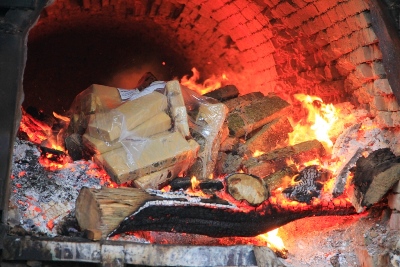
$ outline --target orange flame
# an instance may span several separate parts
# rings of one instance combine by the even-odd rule
[[[338,119],[337,114],[335,107],[331,104],[324,104],[321,98],[315,96],[311,96],[303,94],[297,94],[293,96],[298,100],[301,101],[303,107],[308,110],[308,115],[306,121],[300,120],[300,122],[294,126],[294,131],[289,134],[289,141],[290,145],[292,145],[309,140],[316,139],[323,143],[326,147],[330,148],[334,145],[330,138],[329,132],[334,124]]]
[[[265,154],[265,152],[257,150],[253,153],[252,157],[258,157],[264,154]]]
[[[278,235],[279,228],[277,228],[265,234],[260,235],[263,239],[267,241],[269,247],[273,250],[283,251],[286,249],[284,245],[283,240]]]
[[[220,88],[223,80],[228,80],[227,76],[224,74],[221,75],[221,78],[218,78],[213,75],[209,78],[204,81],[203,84],[198,84],[197,82],[200,78],[200,74],[198,70],[194,67],[191,69],[194,75],[189,78],[187,75],[181,78],[180,83],[185,86],[186,86],[190,89],[195,91],[202,95],[212,91],[216,89]]]
[[[195,176],[192,176],[191,181],[191,189],[194,191],[197,189],[200,183]]]

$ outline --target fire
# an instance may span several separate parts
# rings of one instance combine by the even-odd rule
[[[222,81],[227,80],[228,80],[227,76],[223,73],[220,78],[215,77],[215,75],[213,75],[209,78],[204,81],[202,85],[197,83],[200,78],[200,74],[198,70],[197,69],[193,67],[192,69],[193,75],[189,79],[187,75],[181,78],[180,83],[185,86],[186,86],[190,89],[193,90],[202,95],[214,90],[220,88],[222,84]]]
[[[278,251],[283,254],[286,254],[287,251],[284,245],[282,238],[278,236],[279,227],[265,234],[259,236],[268,242],[268,247],[275,251]]]
[[[192,176],[191,181],[191,189],[194,191],[197,189],[200,183],[195,176]]]
[[[258,157],[264,154],[265,154],[265,152],[257,150],[253,153],[252,157]]]
[[[333,104],[327,104],[323,103],[322,99],[318,97],[301,94],[297,94],[293,96],[301,102],[303,107],[308,111],[307,119],[305,121],[302,119],[294,126],[294,130],[289,136],[289,141],[290,145],[292,145],[309,140],[316,139],[323,143],[326,147],[330,148],[334,145],[329,135],[329,133],[332,127],[338,119],[337,112]]]

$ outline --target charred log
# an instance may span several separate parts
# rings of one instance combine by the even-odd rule
[[[239,91],[235,85],[227,85],[220,88],[205,94],[203,95],[209,97],[210,97],[222,102],[231,99],[235,98],[239,95]]]
[[[328,180],[331,175],[329,171],[320,169],[317,165],[313,165],[305,168],[298,174],[300,175],[295,176],[294,180],[295,184],[283,190],[283,193],[290,199],[295,201],[304,202],[309,204],[313,198],[319,197],[321,189],[323,188],[323,182]]]
[[[396,182],[400,180],[400,157],[396,157],[388,148],[385,149],[380,149],[373,152],[366,158],[363,157],[359,158],[356,164],[354,176],[352,183],[354,185],[354,189],[351,193],[351,201],[358,211],[362,211],[365,207],[369,207],[381,200],[382,198]]]
[[[321,202],[308,205],[299,203],[295,205],[291,202],[273,200],[264,202],[258,207],[239,208],[232,204],[226,202],[212,203],[214,199],[205,199],[197,197],[191,197],[182,193],[173,195],[170,193],[166,194],[159,191],[151,191],[145,192],[141,190],[132,188],[116,189],[103,188],[102,190],[83,188],[76,204],[76,212],[79,224],[84,229],[101,229],[103,238],[122,233],[136,231],[154,231],[177,232],[200,234],[215,237],[240,236],[255,236],[267,232],[292,221],[310,216],[335,215],[344,215],[356,213],[354,209],[346,199],[335,199],[331,202]],[[114,225],[108,224],[109,219],[113,221]],[[117,190],[123,190],[124,194],[119,194]],[[108,191],[113,191],[113,199]],[[82,218],[87,217],[86,223]],[[133,198],[137,199],[132,202]]]
[[[229,130],[229,135],[237,137],[241,137],[261,127],[277,118],[288,115],[290,105],[286,101],[276,96],[272,95],[270,96],[266,96],[258,100],[254,101],[247,105],[242,108],[237,108],[233,111],[228,114],[227,118],[226,118]]]

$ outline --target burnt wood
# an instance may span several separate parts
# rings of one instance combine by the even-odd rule
[[[221,102],[226,101],[230,99],[235,98],[239,95],[239,91],[235,85],[227,85],[225,86],[210,92],[209,92],[203,95],[209,97],[216,99]]]
[[[183,193],[165,193],[153,190],[144,191],[136,188],[104,188],[100,190],[96,189],[82,188],[76,204],[76,213],[79,225],[82,229],[101,230],[103,239],[118,234],[135,231],[153,231],[176,232],[199,234],[215,237],[239,236],[248,237],[255,236],[267,232],[297,219],[313,216],[332,215],[343,215],[354,214],[355,210],[349,202],[343,198],[338,198],[330,202],[322,201],[311,204],[299,203],[295,205],[286,199],[266,201],[257,207],[253,207],[243,203],[241,208],[217,197],[205,198],[190,196]]]
[[[351,193],[351,201],[358,211],[362,211],[365,207],[369,207],[381,200],[382,198],[396,182],[400,180],[400,157],[396,157],[390,150],[388,147],[384,149],[379,149],[371,153],[367,158],[361,157],[358,159],[355,167],[354,176],[352,182],[354,189]]]
[[[355,213],[355,209],[343,199],[337,201],[338,205],[333,202],[329,203],[323,203],[316,205],[309,205],[297,208],[289,206],[272,205],[270,202],[265,202],[260,208],[247,211],[243,211],[227,206],[212,207],[189,205],[179,205],[179,201],[173,206],[150,205],[131,215],[124,220],[109,236],[132,231],[158,231],[177,232],[199,234],[215,237],[222,237],[235,236],[250,237],[265,233],[295,220],[311,216],[336,215],[347,215]]]
[[[282,191],[288,198],[295,201],[304,202],[310,204],[312,199],[315,197],[319,197],[321,189],[323,188],[323,181],[327,181],[330,176],[329,171],[320,168],[316,165],[312,165],[303,169],[298,175],[294,177],[294,184],[287,188]]]

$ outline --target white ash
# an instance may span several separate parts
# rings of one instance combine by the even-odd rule
[[[391,141],[387,137],[386,131],[376,127],[371,119],[367,118],[360,123],[352,126],[345,130],[337,139],[333,148],[332,153],[332,158],[346,158],[349,154],[353,155],[352,151],[357,151],[360,147],[363,151],[370,152],[377,150],[381,148],[389,148]]]
[[[366,156],[370,153],[378,149],[390,147],[390,139],[386,131],[375,126],[372,120],[368,118],[365,118],[359,123],[353,125],[344,130],[342,134],[337,139],[332,150],[332,160],[333,164],[341,163],[336,169],[334,175],[336,178],[334,187],[332,189],[332,195],[335,197],[343,193],[351,168],[354,167],[358,159],[362,156]]]
[[[28,141],[16,140],[14,148],[11,182],[10,210],[9,214],[8,223],[12,226],[21,225],[28,233],[36,233],[51,236],[57,235],[57,224],[61,223],[64,218],[74,210],[75,202],[80,190],[83,186],[100,189],[105,177],[98,177],[105,172],[99,172],[97,165],[90,161],[81,160],[69,163],[60,170],[52,171],[46,170],[39,162],[40,152],[36,145]]]

